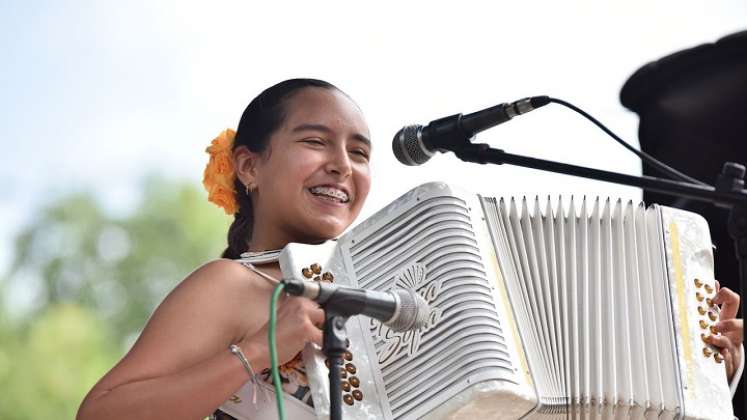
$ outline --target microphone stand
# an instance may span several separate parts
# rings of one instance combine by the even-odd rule
[[[327,356],[329,371],[330,413],[330,420],[342,420],[342,409],[341,405],[342,401],[341,376],[340,368],[343,363],[343,356],[346,350],[346,334],[345,327],[348,317],[330,309],[326,309],[323,336],[323,346],[322,351]]]
[[[486,144],[474,144],[468,141],[461,141],[451,150],[460,160],[482,164],[508,164],[570,175],[641,188],[650,191],[712,203],[718,207],[729,208],[728,231],[734,241],[739,267],[740,294],[747,292],[747,191],[744,187],[745,166],[732,162],[725,163],[714,187],[664,179],[648,176],[634,176],[507,153],[502,150],[492,148]],[[742,296],[740,302],[742,317],[747,313],[747,296]],[[747,409],[747,398],[743,403]]]
[[[341,373],[340,368],[343,364],[343,358],[347,348],[347,341],[345,325],[350,316],[358,314],[355,310],[363,303],[353,297],[328,302],[322,305],[325,312],[325,318],[323,330],[323,341],[322,352],[326,355],[329,371],[330,413],[330,420],[342,420],[342,398]],[[286,280],[286,292],[295,296],[303,295],[304,287],[303,282],[299,280]]]

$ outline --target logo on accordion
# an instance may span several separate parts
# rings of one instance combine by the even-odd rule
[[[401,332],[394,332],[382,323],[371,318],[370,323],[370,329],[374,337],[374,341],[383,344],[377,351],[379,362],[382,366],[386,366],[395,361],[399,355],[403,354],[408,357],[415,355],[419,349],[424,334],[434,328],[441,318],[442,312],[440,308],[431,306],[427,323],[422,327],[416,330]],[[421,263],[415,263],[406,267],[394,276],[393,288],[399,288],[412,289],[417,293],[430,305],[436,300],[441,291],[442,281],[427,282],[427,267]]]

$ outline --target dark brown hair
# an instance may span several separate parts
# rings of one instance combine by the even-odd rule
[[[296,93],[303,89],[312,87],[317,88],[340,90],[333,85],[320,79],[289,79],[276,84],[266,89],[250,102],[241,116],[233,146],[234,151],[238,146],[246,146],[251,152],[262,153],[267,149],[271,135],[281,126],[286,117],[287,106],[290,98]],[[227,236],[228,246],[222,254],[223,258],[237,259],[243,253],[247,251],[252,232],[253,222],[253,211],[251,197],[246,191],[241,181],[237,178],[234,184],[238,206],[238,210],[235,214],[235,218],[230,227]]]

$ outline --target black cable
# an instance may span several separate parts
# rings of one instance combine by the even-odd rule
[[[651,156],[633,147],[623,140],[608,128],[589,114],[577,107],[567,102],[560,99],[549,97],[549,101],[566,107],[578,113],[593,123],[614,139],[624,147],[635,154],[644,162],[660,173],[677,179],[704,186],[708,184],[682,173]]]

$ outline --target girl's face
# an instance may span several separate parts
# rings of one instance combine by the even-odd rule
[[[333,238],[341,234],[358,215],[370,189],[369,161],[371,146],[368,128],[358,107],[347,96],[336,90],[317,88],[306,88],[292,95],[287,104],[285,121],[271,136],[268,149],[254,160],[253,173],[257,188],[253,195],[254,203],[254,226],[251,249],[258,250],[277,248],[289,242],[313,243]]]

